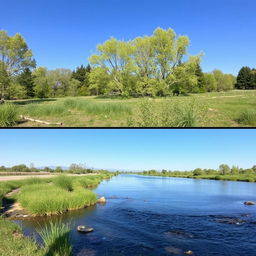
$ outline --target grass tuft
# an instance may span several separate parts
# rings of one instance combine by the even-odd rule
[[[72,248],[71,244],[70,233],[69,235],[70,230],[69,226],[67,224],[61,223],[61,220],[58,221],[54,223],[52,221],[42,229],[37,231],[40,235],[45,245],[46,253],[45,255],[52,256],[70,256],[72,252]]]
[[[253,109],[248,109],[246,110],[245,110],[241,112],[240,113],[238,118],[237,119],[238,123],[244,124],[247,125],[255,125],[256,123],[256,111]]]
[[[6,127],[15,125],[18,120],[18,111],[16,106],[12,104],[8,103],[5,103],[0,105],[0,126],[2,127]]]

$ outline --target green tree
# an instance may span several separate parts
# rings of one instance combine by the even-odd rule
[[[217,89],[217,82],[214,75],[210,73],[204,73],[204,75],[206,90],[209,92],[216,91]]]
[[[206,92],[206,83],[204,73],[203,74],[202,69],[199,63],[197,63],[196,66],[195,74],[197,78],[197,86],[195,90],[194,88],[194,92],[202,92],[200,93]]]
[[[26,96],[27,98],[31,98],[35,96],[35,92],[34,88],[35,86],[34,81],[33,79],[31,70],[28,68],[27,68],[18,76],[17,81],[21,86],[23,86],[26,92]]]
[[[32,51],[29,49],[25,40],[20,34],[16,34],[12,37],[7,35],[7,32],[3,30],[0,30],[0,65],[1,75],[5,75],[5,78],[1,79],[1,83],[8,81],[15,75],[27,68],[34,68],[36,65],[35,61],[32,57]],[[6,89],[10,84],[1,84],[1,95],[4,100],[4,98],[6,93]]]
[[[243,89],[245,90],[249,89],[253,89],[253,76],[252,71],[249,67],[245,66],[247,67],[242,67],[239,72],[237,77],[237,81],[235,87],[238,89]]]
[[[228,74],[225,74],[221,71],[216,69],[212,72],[216,80],[217,84],[217,91],[225,91],[232,90],[234,86],[233,81],[233,80],[232,76]]]
[[[203,174],[203,170],[200,168],[196,168],[193,172],[194,177],[195,176],[199,176]]]
[[[231,171],[230,167],[229,166],[225,164],[221,164],[219,167],[219,172],[223,175],[229,174]]]
[[[50,87],[49,82],[47,76],[47,69],[43,67],[39,67],[35,69],[32,74],[34,78],[35,86],[35,93],[36,97],[41,98],[48,98],[50,95]]]

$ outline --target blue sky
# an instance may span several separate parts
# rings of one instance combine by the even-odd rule
[[[190,54],[196,54],[203,50],[205,54],[202,62],[203,70],[207,72],[217,67],[227,73],[237,74],[240,68],[245,65],[255,68],[256,50],[255,52],[256,38],[255,28],[256,24],[256,0],[250,0],[148,0],[31,0],[10,0],[1,2],[0,29],[6,30],[12,35],[19,31],[26,39],[33,52],[39,66],[45,66],[51,69],[60,67],[73,69],[80,64],[87,64],[88,57],[94,52],[97,44],[105,41],[111,36],[126,40],[145,35],[151,35],[155,28],[159,27],[166,28],[172,27],[177,34],[188,35],[191,40]]]
[[[230,165],[238,165],[244,168],[252,167],[256,162],[255,155],[256,157],[256,130],[216,130],[212,129],[208,130],[131,130],[127,129],[111,130],[96,130],[98,129],[80,130],[73,129],[67,130],[44,130],[32,129],[23,130],[15,129],[11,130],[3,129],[0,132],[1,149],[0,150],[0,165],[10,166],[22,163],[28,164],[33,163],[37,166],[68,166],[72,163],[86,163],[88,167],[119,169],[140,170],[151,169],[190,170],[198,167],[205,168],[217,168],[220,164],[225,163]]]

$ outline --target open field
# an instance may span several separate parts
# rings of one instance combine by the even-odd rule
[[[27,100],[9,101],[17,107],[18,116],[22,115],[52,123],[63,123],[62,127],[113,127],[136,126],[191,126],[214,127],[251,127],[256,125],[255,111],[256,107],[256,90],[243,91],[233,90],[235,91],[194,94],[187,96],[160,98],[153,99],[151,98],[133,98],[129,99],[111,98],[84,97],[62,98],[39,100]],[[160,121],[157,123],[151,123],[150,116],[154,116],[159,120],[168,117],[171,119],[172,112],[164,111],[170,106],[178,107],[181,110],[185,109],[185,115],[190,115],[196,122],[190,122],[186,125],[180,125],[176,122],[169,121],[167,122]],[[20,120],[16,126],[21,127],[38,127],[61,126],[53,124],[48,125],[35,122]],[[195,109],[191,111],[190,104],[195,104]],[[141,122],[137,120],[141,118],[148,119]],[[187,114],[186,111],[192,112]]]

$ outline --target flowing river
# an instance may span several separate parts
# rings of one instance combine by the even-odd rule
[[[68,213],[57,217],[39,218],[32,220],[17,221],[22,227],[25,234],[36,238],[40,241],[35,230],[51,220],[62,219],[63,222],[70,223],[74,255],[85,256],[116,256],[120,255],[130,256],[185,255],[184,252],[191,253],[196,256],[211,256],[215,255],[232,256],[240,255],[252,256],[256,255],[256,206],[244,206],[243,201],[256,200],[256,183],[189,179],[154,177],[134,175],[120,175],[103,182],[94,190],[98,196],[105,196],[108,202],[104,205],[99,204],[89,208]],[[87,225],[94,228],[93,233],[83,234],[76,231],[77,225]]]

